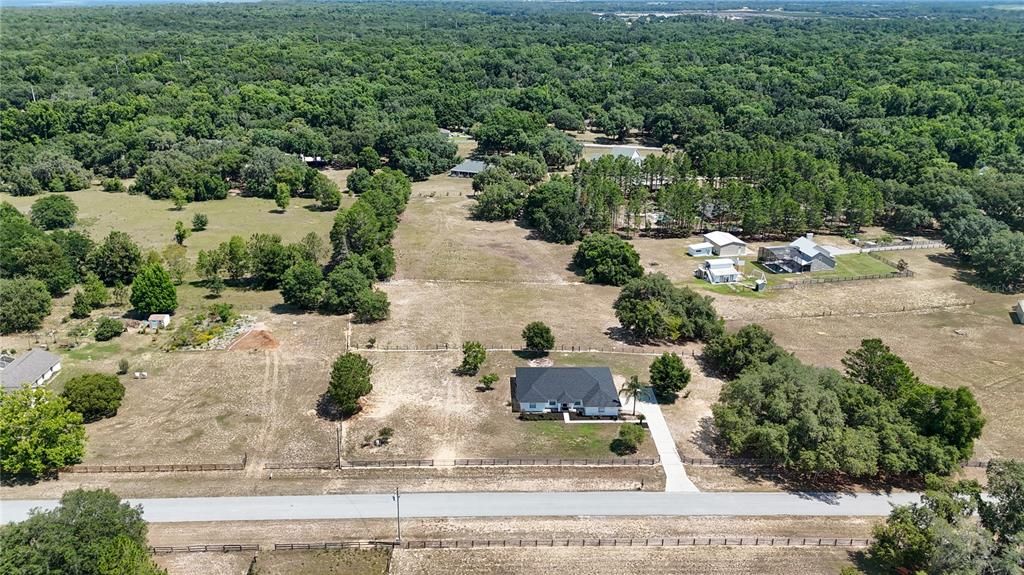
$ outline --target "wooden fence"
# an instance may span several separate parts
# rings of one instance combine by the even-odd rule
[[[620,459],[616,458],[594,459],[548,458],[478,458],[474,459],[427,459],[423,460],[403,459],[359,460],[336,461],[302,462],[269,462],[264,465],[264,469],[273,470],[288,469],[292,470],[313,469],[325,470],[336,469],[369,468],[418,468],[491,466],[500,467],[547,466],[592,466],[596,467],[623,466],[652,466],[660,464],[660,458],[642,458]]]
[[[297,543],[274,543],[274,550],[312,550],[358,548],[446,549],[571,547],[678,547],[701,546],[765,546],[788,547],[868,547],[873,540],[866,538],[806,537],[727,537],[721,538],[683,537],[677,538],[618,538],[596,539],[479,539],[457,540],[404,540],[400,542],[381,541]]]
[[[260,551],[260,546],[257,544],[217,544],[215,545],[199,545],[177,546],[154,546],[149,548],[151,553],[156,554],[186,553],[205,552],[219,552],[223,553],[228,552]]]
[[[211,471],[239,471],[245,469],[247,462],[247,454],[245,454],[240,462],[232,463],[208,463],[186,464],[137,464],[115,465],[76,465],[63,468],[58,471],[61,473],[135,473],[158,472],[188,472]]]

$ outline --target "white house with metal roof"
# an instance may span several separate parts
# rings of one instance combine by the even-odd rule
[[[739,261],[728,258],[715,258],[703,262],[701,266],[695,271],[695,275],[700,278],[704,279],[713,284],[735,283],[742,279],[742,274],[734,267]]]
[[[17,389],[26,384],[34,388],[43,385],[55,376],[61,369],[61,358],[57,355],[42,349],[37,348],[16,356],[4,355],[0,356],[0,382],[4,391],[9,391]]]

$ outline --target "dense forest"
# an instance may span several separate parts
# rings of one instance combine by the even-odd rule
[[[568,221],[574,229],[553,231],[553,241],[575,241],[587,231],[604,231],[626,212],[657,205],[671,230],[685,234],[709,221],[742,229],[747,236],[788,235],[815,228],[854,233],[863,225],[886,224],[895,230],[942,232],[963,259],[974,265],[983,284],[1013,292],[1024,286],[1024,16],[975,4],[871,7],[838,4],[796,6],[804,16],[734,20],[704,16],[622,18],[608,12],[637,12],[641,4],[491,4],[261,3],[32,10],[5,9],[0,61],[0,179],[7,192],[23,195],[83,189],[92,178],[137,178],[129,192],[193,201],[222,199],[231,185],[257,196],[274,197],[285,183],[292,195],[317,195],[317,183],[296,156],[322,157],[340,167],[382,163],[418,181],[455,165],[457,149],[439,128],[469,131],[485,155],[521,154],[557,170],[576,163],[580,148],[568,134],[589,127],[612,140],[637,137],[668,152],[630,175],[628,164],[579,165],[570,179],[540,184],[539,200],[526,201],[523,187],[491,193],[491,213]]]

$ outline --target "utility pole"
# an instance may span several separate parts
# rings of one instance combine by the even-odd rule
[[[401,527],[400,504],[400,494],[398,489],[396,486],[393,498],[396,504],[397,533],[396,541],[400,543],[401,541]]]

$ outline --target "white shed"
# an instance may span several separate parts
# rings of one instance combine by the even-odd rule
[[[148,317],[147,323],[149,328],[155,329],[166,328],[171,322],[171,316],[168,314],[153,314]]]
[[[703,242],[687,246],[687,252],[689,256],[698,257],[710,256],[713,255],[713,244],[706,242]]]

